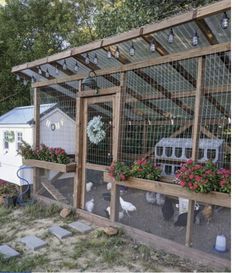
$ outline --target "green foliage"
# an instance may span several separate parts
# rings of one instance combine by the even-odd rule
[[[28,159],[32,159],[41,160],[45,161],[58,163],[63,164],[67,164],[71,161],[70,160],[69,156],[65,153],[64,149],[60,148],[50,148],[43,144],[41,144],[40,148],[34,150],[29,144],[24,141],[22,141],[22,144],[19,149],[19,154],[23,156],[23,158]]]
[[[155,166],[150,162],[144,159],[142,159],[134,162],[131,166],[123,162],[116,161],[112,163],[108,170],[109,175],[117,181],[124,181],[128,179],[128,178],[132,176],[133,177],[151,180],[155,181],[159,179],[162,170],[157,166]]]
[[[24,214],[32,219],[46,218],[53,217],[57,216],[59,213],[61,209],[56,205],[46,206],[39,203],[34,203],[36,204],[28,205],[24,208]]]
[[[67,48],[81,45],[103,37],[130,30],[132,28],[156,21],[179,12],[190,8],[194,5],[195,7],[213,2],[214,0],[118,0],[111,1],[107,0],[96,0],[92,1],[82,0],[72,0],[68,1],[54,0],[7,0],[5,6],[0,6],[0,100],[1,106],[0,111],[0,115],[17,106],[30,104],[30,92],[29,83],[26,87],[20,82],[15,80],[15,76],[10,72],[13,66],[27,62],[59,52]]]
[[[178,183],[183,187],[184,187],[190,191],[207,193],[213,191],[218,191],[227,193],[231,193],[231,187],[230,170],[221,168],[222,169],[218,169],[217,165],[211,161],[207,161],[205,164],[201,164],[191,161],[193,160],[188,160],[185,164],[184,163],[178,171],[177,170],[176,176]]]

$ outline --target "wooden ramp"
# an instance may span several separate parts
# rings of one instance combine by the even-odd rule
[[[65,203],[68,203],[67,199],[60,193],[58,189],[49,182],[47,181],[42,181],[42,183],[41,183],[44,188],[58,201]]]

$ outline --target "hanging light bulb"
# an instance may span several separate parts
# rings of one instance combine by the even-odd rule
[[[107,52],[107,57],[109,60],[112,56],[112,54],[110,48],[109,48]]]
[[[74,71],[78,72],[79,70],[79,66],[77,61],[74,67]]]
[[[149,46],[150,53],[151,51],[152,53],[155,52],[156,48],[154,39],[153,38]]]
[[[192,44],[193,46],[197,46],[199,43],[199,37],[197,32],[197,30],[192,38]]]
[[[169,33],[168,36],[168,43],[170,43],[170,44],[174,42],[174,33],[172,28],[171,28]]]
[[[118,59],[119,59],[120,55],[119,47],[117,45],[115,52],[115,58]]]
[[[36,78],[33,76],[32,75],[31,80],[32,83],[36,82]]]
[[[64,59],[63,66],[63,70],[67,70],[67,65],[65,60]]]
[[[38,74],[41,75],[42,75],[42,70],[40,66],[38,68]]]
[[[89,55],[88,53],[86,54],[85,63],[88,64],[90,63]]]
[[[173,127],[174,123],[174,118],[171,118],[171,124]]]
[[[94,64],[98,64],[98,58],[96,53],[95,53],[93,61]]]
[[[23,85],[25,86],[29,83],[28,82],[25,78],[23,81]]]
[[[134,56],[135,54],[135,49],[133,43],[133,41],[129,50],[129,52],[130,56]]]
[[[229,18],[226,12],[225,11],[221,20],[221,26],[223,29],[227,29],[229,25]]]
[[[59,71],[57,67],[56,66],[55,73],[57,75],[59,75]]]
[[[45,75],[47,79],[48,77],[49,79],[49,71],[47,67]]]
[[[17,73],[16,78],[16,80],[19,81],[20,79],[20,77]]]

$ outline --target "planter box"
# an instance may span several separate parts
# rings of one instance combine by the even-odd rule
[[[104,173],[104,182],[111,182],[131,188],[153,192],[158,192],[164,194],[173,196],[180,197],[205,203],[215,205],[226,207],[231,207],[231,197],[229,194],[217,192],[203,193],[188,192],[186,189],[176,184],[158,181],[154,181],[150,180],[135,178],[131,177],[126,181],[116,181],[107,174],[109,173]]]
[[[75,172],[76,167],[76,163],[62,164],[51,162],[44,161],[31,159],[23,159],[23,164],[29,166],[46,169],[54,171],[66,173],[67,172]]]

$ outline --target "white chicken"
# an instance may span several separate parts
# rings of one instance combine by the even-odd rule
[[[151,204],[155,204],[156,202],[156,193],[152,192],[146,192],[145,197],[147,202]]]
[[[92,199],[86,202],[85,207],[87,211],[92,212],[94,208],[94,198],[92,198]]]
[[[107,184],[107,190],[110,191],[112,187],[112,183],[110,182],[108,183]]]
[[[110,209],[111,211],[110,206],[108,206],[105,211],[107,215],[108,219],[110,216]],[[121,220],[124,216],[124,212],[122,211],[120,212],[119,213],[119,220]]]
[[[165,201],[165,196],[163,194],[157,193],[156,194],[156,204],[160,206],[164,205]]]
[[[90,192],[93,186],[93,182],[90,182],[86,183],[86,192]]]
[[[120,204],[122,208],[122,210],[126,212],[129,217],[129,213],[128,212],[136,211],[136,207],[131,203],[126,201],[125,202],[121,196],[120,199]]]

